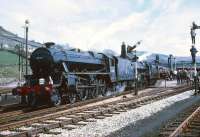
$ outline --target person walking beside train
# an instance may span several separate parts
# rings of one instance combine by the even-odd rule
[[[187,70],[185,68],[183,71],[183,75],[184,83],[187,83]]]
[[[177,84],[180,84],[180,71],[178,69],[177,74]]]
[[[178,70],[176,76],[177,84],[179,84],[179,72]]]
[[[180,73],[180,84],[184,83],[183,82],[183,70],[181,70]]]
[[[186,82],[188,86],[190,83],[190,74],[189,70],[186,70]]]

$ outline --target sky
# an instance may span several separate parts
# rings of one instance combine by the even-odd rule
[[[190,28],[193,21],[200,25],[200,0],[0,0],[0,26],[17,34],[20,36],[24,36],[23,26],[26,19],[28,19],[30,23],[29,28],[29,39],[31,39],[43,43],[43,42],[52,41],[62,44],[69,44],[70,46],[84,50],[90,50],[101,51],[105,49],[110,49],[120,54],[121,45],[123,41],[128,45],[134,45],[137,41],[142,40],[142,42],[136,49],[150,52],[166,54],[172,54],[176,56],[190,56],[191,41],[190,36]],[[200,43],[200,30],[197,30],[197,43],[196,47],[200,52],[200,47],[198,47],[198,43]]]

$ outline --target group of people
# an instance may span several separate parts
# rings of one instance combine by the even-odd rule
[[[173,71],[168,72],[168,75],[167,76],[169,77],[165,77],[169,80],[177,80],[177,84],[189,83],[188,84],[192,81],[192,72],[190,71],[188,71],[184,69],[183,70]]]
[[[197,87],[197,91],[195,90],[197,93],[194,94],[200,93],[200,72],[197,71],[197,74],[195,78],[195,72],[194,70],[190,70],[182,69],[184,70],[179,70],[176,72],[177,73],[173,75],[176,77],[173,77],[177,80],[177,84],[181,84],[186,83],[189,85],[192,84],[194,86],[198,86]],[[196,85],[195,85],[195,81],[196,81]]]
[[[184,70],[178,70],[176,75],[177,83],[178,84],[180,84],[185,83],[190,84],[191,81],[193,81],[193,72],[191,71],[186,70],[182,69]]]

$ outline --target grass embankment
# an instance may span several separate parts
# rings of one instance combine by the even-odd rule
[[[0,65],[15,64],[19,63],[18,62],[18,56],[14,54],[10,53],[6,51],[1,51],[0,49]]]

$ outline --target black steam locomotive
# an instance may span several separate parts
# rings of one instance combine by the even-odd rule
[[[31,54],[30,59],[30,64],[32,72],[32,75],[26,76],[26,83],[21,87],[14,89],[15,93],[23,97],[30,106],[34,106],[38,105],[42,101],[46,103],[51,104],[55,106],[68,102],[73,103],[77,100],[85,100],[89,98],[94,98],[100,95],[105,95],[107,91],[116,91],[116,87],[119,85],[124,85],[128,88],[134,88],[135,84],[136,72],[138,77],[143,75],[143,79],[141,80],[144,84],[148,85],[151,80],[156,77],[158,72],[155,67],[149,64],[142,62],[136,62],[137,57],[130,54],[133,53],[127,53],[125,44],[122,43],[121,56],[116,56],[108,54],[102,53],[95,53],[91,51],[85,52],[78,50],[65,50],[57,48],[53,45],[55,44],[50,42],[45,44],[46,47],[41,47],[37,49]],[[135,67],[137,64],[137,73]]]

